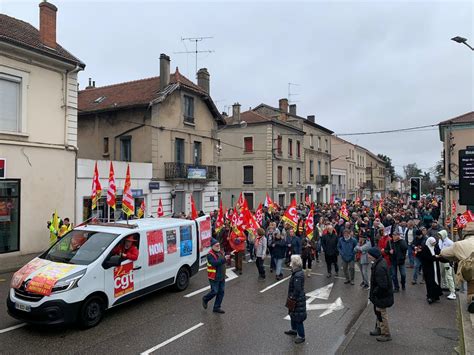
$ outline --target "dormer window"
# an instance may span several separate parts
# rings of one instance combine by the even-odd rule
[[[100,96],[102,97],[98,97],[95,101],[94,99],[94,103],[98,104],[102,102],[106,99],[106,96]]]

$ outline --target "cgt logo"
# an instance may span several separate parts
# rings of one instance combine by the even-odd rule
[[[114,268],[114,295],[116,298],[124,295],[134,290],[133,269],[133,262]]]

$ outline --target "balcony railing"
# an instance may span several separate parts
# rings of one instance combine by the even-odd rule
[[[329,183],[329,176],[327,175],[317,175],[316,178],[316,184],[319,185],[325,185]]]
[[[217,180],[218,176],[217,171],[217,166],[205,165],[198,165],[179,163],[169,162],[165,162],[165,180],[195,180],[202,181]]]

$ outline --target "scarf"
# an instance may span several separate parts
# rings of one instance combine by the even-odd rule
[[[435,251],[436,239],[433,237],[429,237],[426,242],[426,245],[431,253],[432,257],[433,256],[435,255]],[[439,286],[439,276],[437,271],[436,262],[432,262],[434,270],[435,281]]]

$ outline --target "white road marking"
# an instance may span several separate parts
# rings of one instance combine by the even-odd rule
[[[284,282],[290,278],[291,278],[291,275],[287,277],[281,280],[280,280],[260,291],[260,293],[266,292],[268,290]]]
[[[142,355],[147,355],[163,347],[185,335],[200,327],[204,325],[204,323],[200,323],[167,340],[145,351],[140,354]]]
[[[226,277],[226,282],[230,281],[238,277],[239,276],[232,271],[236,268],[232,268],[230,269],[226,269],[226,273],[227,279]],[[207,286],[202,288],[188,294],[184,295],[184,297],[188,298],[196,295],[206,291],[210,289],[210,286]]]
[[[27,325],[26,323],[22,323],[11,327],[3,329],[0,330],[0,334],[8,332],[12,330],[14,330],[22,327]]]
[[[201,271],[207,269],[207,267],[202,267],[204,268],[200,268],[199,271]]]
[[[306,294],[307,297],[313,298],[313,296],[316,300],[316,298],[326,300],[328,300],[332,289],[334,284],[334,282],[323,287],[317,289]]]
[[[314,310],[326,310],[318,317],[320,318],[339,310],[344,309],[345,306],[343,305],[342,300],[339,296],[336,301],[332,303],[324,304],[308,304],[308,300],[312,302],[315,298],[311,298],[307,300],[307,305],[306,307],[307,311]],[[283,319],[290,320],[290,316],[289,315]]]

